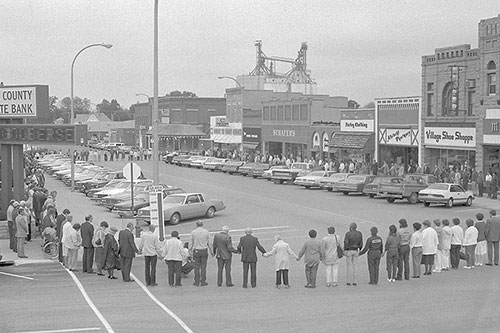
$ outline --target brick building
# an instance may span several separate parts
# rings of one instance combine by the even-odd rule
[[[439,48],[435,49],[435,54],[422,56],[422,122],[421,143],[423,147],[424,161],[432,170],[436,167],[474,167],[480,170],[499,171],[500,153],[500,98],[498,80],[500,61],[500,14],[496,17],[480,20],[478,27],[478,48],[473,48],[468,44]]]

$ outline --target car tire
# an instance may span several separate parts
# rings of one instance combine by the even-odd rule
[[[414,204],[418,201],[418,197],[417,193],[411,193],[409,197],[407,199],[410,204]]]
[[[210,207],[209,207],[206,213],[206,217],[209,218],[213,218],[215,214],[216,211],[214,207],[212,206]]]
[[[375,196],[375,194],[371,193],[367,196],[369,196],[369,198],[374,198]]]
[[[333,188],[327,188],[327,191],[332,192],[333,190]]]
[[[257,176],[255,175],[252,176],[254,177],[252,178],[257,179]]]
[[[342,191],[343,195],[347,195],[350,193],[347,191],[343,191],[343,193]]]
[[[446,207],[451,208],[453,205],[453,199],[451,198],[449,198],[446,203]]]
[[[471,206],[472,204],[473,199],[472,197],[468,197],[467,202],[466,200],[465,206]]]
[[[430,205],[430,203],[428,202],[424,202],[424,206],[427,207],[431,206]]]
[[[181,218],[179,213],[174,213],[170,218],[169,224],[170,223],[172,225],[176,225],[180,222]]]
[[[310,186],[305,186],[306,189],[310,189],[312,187]]]
[[[387,196],[386,201],[390,203],[394,203],[395,199],[394,197],[388,197]]]

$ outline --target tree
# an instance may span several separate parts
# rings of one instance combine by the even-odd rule
[[[83,98],[83,99],[75,95],[74,100],[74,115],[81,114],[89,114],[91,109],[90,104],[90,100],[87,98]],[[70,113],[71,107],[71,98],[69,97],[64,97],[60,102],[62,111]]]
[[[133,112],[127,109],[124,109],[116,99],[112,99],[110,101],[103,99],[101,103],[97,104],[97,110],[102,113],[106,114],[112,121],[120,121],[131,120],[135,118]]]
[[[361,105],[354,100],[348,100],[348,108],[359,108],[360,106]]]
[[[372,102],[370,102],[363,107],[364,108],[375,108],[375,104],[372,100]]]
[[[196,93],[188,91],[184,91],[174,90],[176,91],[171,91],[171,92],[166,94],[165,96],[174,97],[197,97]]]

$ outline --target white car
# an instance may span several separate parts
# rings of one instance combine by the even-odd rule
[[[458,205],[462,204],[466,206],[471,206],[474,198],[473,192],[466,190],[460,185],[455,184],[451,183],[434,183],[419,192],[418,196],[418,200],[423,202],[424,206],[428,207],[432,203],[444,204],[446,207],[450,208],[454,205]]]
[[[334,171],[313,171],[305,176],[301,176],[296,178],[294,182],[295,186],[296,185],[304,186],[307,189],[314,187],[320,188],[320,180],[331,175],[335,173]]]

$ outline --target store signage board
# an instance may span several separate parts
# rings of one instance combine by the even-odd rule
[[[340,126],[340,130],[343,132],[374,132],[374,121],[373,119],[369,119],[361,120],[356,119],[354,120],[341,120]]]
[[[85,144],[87,140],[87,125],[68,125],[38,124],[0,124],[0,142],[3,144],[22,144],[45,143],[72,144]]]
[[[424,144],[427,146],[444,146],[449,147],[468,148],[475,149],[476,145],[476,129],[469,127],[425,127],[424,132]]]
[[[0,87],[0,118],[37,118],[36,87]]]

